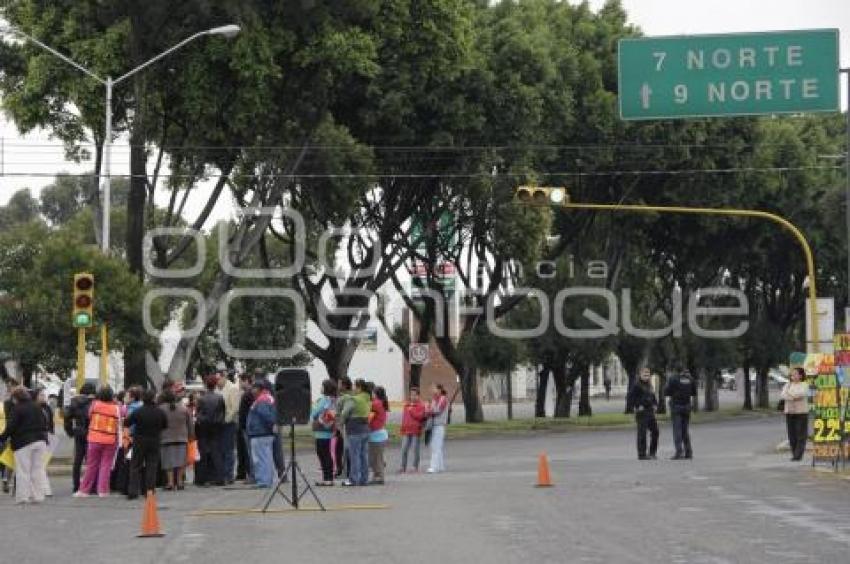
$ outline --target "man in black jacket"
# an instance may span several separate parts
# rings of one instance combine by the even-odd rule
[[[83,384],[78,395],[74,396],[65,412],[64,419],[64,427],[66,434],[74,440],[74,456],[72,470],[73,493],[78,492],[81,476],[81,469],[87,450],[87,439],[89,419],[89,411],[96,392],[95,386],[88,382]]]
[[[627,397],[627,410],[634,410],[637,427],[637,448],[639,460],[656,459],[659,434],[656,416],[657,399],[650,383],[651,374],[649,368],[644,368],[638,380],[629,391]],[[651,436],[648,457],[646,435],[648,430]]]
[[[196,417],[196,433],[201,459],[196,466],[195,485],[202,486],[209,484],[221,486],[225,484],[223,455],[220,438],[225,420],[225,405],[223,397],[216,393],[216,375],[210,375],[205,380],[206,392],[198,399]]]
[[[248,414],[254,399],[251,389],[252,385],[252,378],[251,374],[246,372],[239,375],[239,383],[242,393],[239,406],[237,422],[237,466],[236,479],[251,481],[252,477],[251,471],[250,448],[246,431]]]
[[[670,378],[665,389],[664,395],[670,398],[670,409],[676,453],[672,458],[673,460],[686,459],[691,459],[693,455],[689,432],[689,425],[691,409],[691,397],[695,397],[697,393],[696,381],[689,373],[679,370],[679,374]]]

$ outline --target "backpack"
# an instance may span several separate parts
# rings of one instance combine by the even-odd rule
[[[87,397],[80,398],[73,398],[67,411],[64,423],[66,433],[70,436],[86,437],[88,432],[89,422],[89,410],[91,406],[91,399]]]

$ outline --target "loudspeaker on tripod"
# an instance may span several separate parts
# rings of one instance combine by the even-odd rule
[[[282,424],[289,424],[294,419],[297,424],[308,424],[311,405],[311,391],[309,375],[306,370],[298,368],[286,368],[281,370],[276,374],[274,386],[274,394],[278,417],[278,422]]]

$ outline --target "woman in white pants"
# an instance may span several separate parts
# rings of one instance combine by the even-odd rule
[[[15,459],[16,503],[20,504],[44,502],[47,486],[47,479],[45,462],[48,450],[47,422],[41,409],[31,397],[29,392],[24,387],[17,387],[12,391],[13,408],[11,417],[7,415],[7,425],[0,437],[0,441],[10,439]]]
[[[430,442],[430,463],[427,473],[436,473],[445,471],[444,454],[444,442],[446,427],[448,420],[448,400],[445,388],[440,383],[433,386],[433,396],[429,406],[429,413],[432,419],[432,426]]]

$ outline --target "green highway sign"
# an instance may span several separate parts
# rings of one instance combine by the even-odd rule
[[[735,34],[632,38],[619,40],[618,59],[619,108],[621,119],[630,120],[833,111],[839,110],[839,90],[838,29],[825,29]]]

